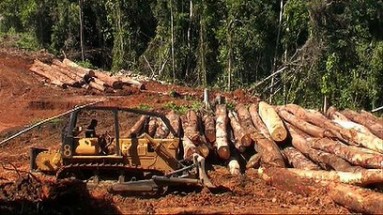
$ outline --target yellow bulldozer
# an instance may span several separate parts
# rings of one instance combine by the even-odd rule
[[[169,121],[163,114],[136,109],[101,106],[89,106],[75,109],[70,113],[69,120],[62,133],[61,149],[56,151],[39,148],[32,148],[30,153],[31,161],[31,170],[49,174],[55,174],[57,179],[70,178],[91,181],[95,183],[102,181],[113,181],[110,190],[114,192],[155,192],[172,185],[199,185],[211,188],[215,186],[210,181],[205,170],[205,159],[198,154],[194,154],[192,161],[182,160],[182,147],[180,134],[175,132]],[[150,136],[146,133],[124,137],[123,133],[129,128],[122,127],[121,118],[128,117],[127,113],[156,117],[162,120],[172,134],[170,139],[157,139]],[[113,132],[108,131],[101,135],[96,135],[94,130],[98,120],[92,119],[93,126],[88,126],[86,130],[80,124],[85,121],[80,116],[85,116],[89,121],[89,111],[97,117],[97,112],[108,113],[112,119],[108,121],[108,128],[112,128]]]

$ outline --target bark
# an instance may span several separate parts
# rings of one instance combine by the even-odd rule
[[[258,113],[258,108],[257,104],[251,104],[249,108],[249,110],[251,117],[252,121],[257,129],[261,132],[261,134],[267,138],[267,139],[272,140],[272,139],[265,125],[260,117]]]
[[[129,131],[127,136],[130,137],[135,137],[139,136],[139,135],[143,128],[145,123],[148,119],[149,117],[146,115],[142,115],[138,121],[133,125]]]
[[[372,184],[376,184],[383,183],[383,170],[379,170],[375,169],[367,170],[356,172],[346,172],[336,171],[314,170],[304,170],[289,168],[287,170],[296,174],[301,177],[310,179],[336,182],[361,186],[367,186]]]
[[[261,156],[261,165],[267,167],[271,166],[278,167],[285,167],[285,165],[283,157],[278,147],[273,141],[268,139],[265,137],[259,131],[257,132],[252,134],[252,138],[255,142],[255,148]]]
[[[215,114],[216,116],[216,145],[217,152],[220,158],[227,160],[230,156],[230,152],[228,143],[227,126],[228,121],[227,110],[225,104],[221,104],[223,105],[217,105]]]
[[[252,143],[252,139],[250,138],[252,133],[257,132],[257,131],[253,124],[249,110],[242,104],[238,104],[236,107],[237,114],[238,118],[238,120],[240,124],[244,130],[247,139],[245,143],[244,142],[245,146],[250,146]]]
[[[237,158],[232,156],[233,157],[230,157],[228,165],[229,171],[231,175],[240,175],[241,171],[241,169],[238,161]]]
[[[51,84],[58,86],[62,88],[67,88],[68,85],[64,83],[57,79],[49,73],[44,72],[42,69],[34,65],[31,66],[30,71],[31,71],[49,80]]]
[[[346,160],[354,165],[361,166],[367,168],[379,168],[383,169],[383,155],[367,153],[345,145],[339,142],[337,142],[327,138],[323,138],[321,139],[315,139],[310,142],[311,147],[334,154]]]
[[[376,122],[382,125],[383,125],[383,119],[382,117],[378,117],[369,112],[365,111],[366,110],[361,110],[361,113],[360,114],[364,117],[368,119]]]
[[[278,142],[284,141],[287,137],[287,132],[282,120],[280,118],[276,112],[273,107],[265,102],[261,101],[259,104],[259,108],[258,112],[262,120],[265,124],[269,132],[272,139]]]
[[[212,115],[206,114],[203,117],[204,129],[204,133],[206,138],[209,143],[214,143],[216,141],[216,137],[215,124],[214,117]]]
[[[230,119],[230,124],[233,130],[234,136],[234,145],[240,152],[244,152],[247,146],[251,144],[251,140],[248,134],[247,137],[244,131],[244,130],[239,123],[234,111],[229,111],[228,115]],[[246,143],[250,142],[250,144],[246,145],[244,144]]]
[[[333,201],[350,209],[350,211],[371,214],[383,214],[383,205],[381,201],[383,194],[356,186],[341,183],[329,182],[328,181],[314,182],[301,177],[285,169],[277,168],[272,168],[264,169],[260,168],[258,172],[259,176],[268,183],[283,190],[290,191],[299,194],[308,196],[317,193],[318,188],[322,188]]]
[[[362,170],[364,168],[351,166],[348,162],[341,158],[335,155],[325,152],[311,148],[309,144],[306,139],[305,139],[295,131],[295,129],[289,125],[288,124],[288,128],[290,132],[292,140],[292,145],[298,150],[317,164],[323,169],[328,170],[335,169],[333,170],[351,172]]]
[[[370,134],[372,134],[369,130],[369,129],[362,125],[351,121],[345,116],[341,113],[337,111],[335,107],[331,107],[327,113],[326,113],[328,118],[333,120],[336,124],[346,129],[353,129],[359,132]]]
[[[95,70],[94,72],[96,77],[101,80],[108,86],[113,88],[114,89],[122,89],[123,84],[122,81],[117,78],[111,76],[104,72],[98,71]]]
[[[81,80],[86,82],[87,84],[90,80],[90,79],[94,77],[94,72],[91,70],[84,69],[82,70],[78,68],[70,66],[70,65],[77,66],[79,66],[73,62],[72,63],[68,62],[65,64],[62,62],[56,59],[55,58],[52,62],[52,64],[57,66],[69,72],[68,74],[76,80],[81,79]]]
[[[170,125],[171,125],[178,136],[180,136],[181,126],[180,116],[177,114],[172,110],[166,115],[166,116],[169,121],[170,121]],[[170,131],[168,138],[174,138],[174,136]]]
[[[186,136],[184,136],[183,139],[182,143],[183,145],[184,155],[184,159],[187,160],[191,160],[193,159],[192,156],[194,153],[197,153],[197,148],[190,139]]]
[[[336,203],[344,206],[352,211],[368,214],[383,214],[383,203],[382,205],[383,194],[351,185],[334,183],[330,183],[328,186],[327,193],[332,199]]]
[[[279,110],[278,113],[283,119],[291,124],[295,127],[314,137],[320,137],[322,138],[329,135],[326,135],[326,130],[322,128],[311,124],[291,114],[285,110]]]
[[[383,139],[381,139],[377,137],[373,134],[367,131],[368,132],[359,132],[364,130],[367,129],[362,126],[359,126],[359,125],[352,122],[344,121],[336,121],[338,125],[345,129],[349,130],[352,134],[353,136],[352,138],[355,143],[359,146],[359,145],[378,152],[383,153]]]
[[[320,170],[321,168],[317,165],[307,158],[300,152],[293,147],[286,147],[282,152],[287,159],[291,166],[292,166],[295,168],[306,170]]]
[[[122,84],[126,84],[136,86],[139,90],[143,90],[145,89],[145,85],[142,83],[138,81],[128,77],[118,77],[118,79],[116,79],[122,83]]]
[[[326,116],[329,118],[333,120],[339,120],[348,121],[349,119],[338,111],[335,107],[331,106],[326,112]]]
[[[253,168],[258,168],[260,167],[261,155],[260,153],[257,153],[252,156],[250,158],[247,162],[246,167],[246,169]]]
[[[169,135],[170,131],[168,127],[166,125],[161,119],[157,119],[156,121],[157,125],[156,133],[155,133],[154,137],[159,139],[163,139],[167,137]]]
[[[94,71],[90,69],[86,68],[80,66],[74,62],[66,58],[61,62],[69,67],[74,69],[79,75],[83,77],[87,76],[90,77],[94,77],[95,75]]]
[[[155,117],[151,117],[149,122],[148,129],[148,134],[152,137],[154,137],[157,129],[157,119]]]
[[[81,78],[75,75],[75,74],[68,70],[57,66],[55,65],[51,65],[51,68],[57,71],[58,71],[63,74],[70,78],[74,82],[70,85],[74,87],[81,87],[84,83],[85,85],[85,81]]]
[[[76,81],[66,75],[62,73],[58,70],[38,60],[35,60],[31,70],[38,74],[39,74],[49,79],[54,82],[61,82],[65,84],[70,86],[74,86],[76,85]]]
[[[346,109],[347,110],[342,111],[341,113],[345,115],[348,118],[355,122],[365,126],[366,127],[375,135],[381,139],[383,139],[383,125],[379,124],[381,123],[376,123],[375,121],[370,119],[367,117],[354,111]]]

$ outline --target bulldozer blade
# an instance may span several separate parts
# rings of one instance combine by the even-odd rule
[[[113,185],[109,188],[109,191],[114,192],[156,192],[159,188],[157,184],[152,179],[150,180],[144,180],[127,182],[121,183],[117,183]]]
[[[167,186],[170,185],[187,184],[200,184],[200,180],[198,179],[189,178],[185,178],[169,177],[171,178],[164,176],[153,176],[153,178],[152,178],[156,184],[161,185]]]
[[[212,183],[208,177],[206,172],[205,165],[205,158],[200,155],[196,153],[192,156],[194,157],[194,162],[196,162],[198,167],[199,178],[202,182],[202,184],[208,188],[215,188],[216,186],[212,184]]]

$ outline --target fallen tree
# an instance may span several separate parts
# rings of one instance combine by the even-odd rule
[[[258,113],[262,120],[265,124],[273,140],[280,142],[285,140],[287,136],[287,132],[282,120],[281,120],[279,116],[276,112],[273,107],[265,102],[261,101],[259,105]]]

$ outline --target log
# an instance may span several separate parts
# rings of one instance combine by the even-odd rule
[[[114,89],[122,89],[123,85],[123,83],[119,79],[112,77],[108,75],[104,72],[99,71],[95,70],[94,72],[96,77],[104,82],[105,82],[106,85],[113,88]]]
[[[58,80],[50,74],[48,73],[43,72],[42,69],[34,65],[33,64],[30,70],[31,71],[49,80],[51,84],[58,86],[65,89],[68,85],[64,83],[59,80]]]
[[[139,90],[143,90],[145,89],[145,85],[142,83],[138,81],[128,77],[119,77],[117,78],[122,84],[126,84],[136,86]]]
[[[184,132],[184,135],[188,137],[194,144],[198,145],[200,141],[200,138],[198,124],[199,126],[198,119],[199,121],[197,114],[194,110],[188,110],[186,114],[182,119],[182,124]]]
[[[148,119],[149,117],[146,115],[142,115],[138,121],[132,126],[127,135],[127,137],[135,137],[139,136],[143,128],[145,123]]]
[[[227,127],[228,119],[226,106],[225,104],[221,104],[216,106],[216,112],[215,110],[216,120],[216,142],[215,146],[218,154],[221,159],[225,159],[226,160],[230,158],[230,153],[228,141],[227,131]]]
[[[228,166],[229,171],[231,175],[240,175],[241,171],[241,169],[238,161],[236,157],[232,156],[233,157],[230,157],[229,161],[227,166]]]
[[[154,117],[150,117],[150,118],[148,126],[148,134],[152,137],[154,137],[157,129],[157,119]]]
[[[86,82],[80,78],[69,71],[60,67],[59,67],[55,65],[51,65],[51,68],[65,75],[72,80],[70,85],[74,87],[80,87]]]
[[[156,121],[157,125],[157,127],[154,137],[160,139],[164,139],[169,135],[170,131],[168,127],[166,125],[161,119],[157,119]]]
[[[383,214],[383,203],[382,205],[383,194],[351,185],[335,183],[330,183],[327,188],[327,193],[331,198],[336,203],[344,206],[352,211],[367,214]]]
[[[348,162],[341,158],[335,155],[325,152],[311,148],[307,140],[297,133],[295,129],[290,125],[287,125],[288,128],[292,139],[292,145],[303,154],[307,157],[309,158],[321,167],[322,169],[329,170],[333,169],[338,171],[342,171],[351,172],[358,171],[364,169],[361,167],[357,167],[351,166]]]
[[[181,123],[180,116],[172,110],[171,111],[167,113],[166,118],[170,121],[170,125],[171,125],[178,136],[179,137],[181,133]],[[174,136],[170,131],[168,138],[174,138]]]
[[[214,143],[216,140],[215,122],[214,118],[213,116],[209,114],[205,114],[203,117],[204,131],[205,136],[208,142],[210,143]]]
[[[324,181],[314,182],[298,176],[298,175],[285,169],[279,168],[270,168],[266,169],[260,168],[258,171],[259,176],[268,183],[281,189],[293,192],[298,194],[311,195],[317,193],[318,187],[324,188],[327,195],[335,202],[346,207],[352,211],[357,212],[371,214],[379,214],[383,213],[383,204],[381,204],[381,199],[383,198],[383,194],[356,186],[346,184]]]
[[[261,155],[260,153],[257,153],[255,154],[248,159],[250,160],[248,160],[246,165],[246,169],[254,168],[258,168],[260,167]]]
[[[34,71],[39,70],[39,73],[37,73],[41,75],[45,74],[45,77],[49,77],[50,80],[55,81],[57,80],[58,81],[70,86],[75,86],[77,82],[59,71],[44,63],[38,60],[35,60],[33,66]]]
[[[261,101],[259,104],[259,108],[258,113],[262,120],[265,124],[273,140],[280,142],[284,141],[287,137],[287,132],[282,120],[280,118],[276,112],[273,107],[265,102]]]
[[[183,146],[184,154],[183,156],[185,160],[193,160],[193,157],[192,157],[194,153],[197,153],[197,148],[190,139],[186,136],[184,136],[182,142]]]
[[[261,132],[261,134],[267,138],[267,139],[272,140],[272,139],[265,125],[260,117],[258,113],[258,108],[257,104],[251,104],[249,108],[249,110],[251,117],[252,121],[256,128],[257,129]]]
[[[334,154],[346,160],[354,165],[361,166],[367,168],[379,168],[383,169],[383,155],[372,154],[370,153],[366,153],[360,150],[355,149],[338,142],[332,140],[327,138],[323,138],[319,139],[315,139],[308,141],[311,147]]]
[[[379,124],[381,123],[377,123],[373,120],[370,120],[369,118],[357,113],[357,112],[347,109],[340,112],[343,114],[348,118],[357,123],[362,125],[366,127],[375,135],[381,139],[383,139],[383,125]]]
[[[332,106],[326,111],[326,115],[329,119],[336,120],[348,121],[349,119],[338,111],[334,106]]]
[[[102,85],[96,82],[92,81],[87,84],[90,86],[90,87],[103,92],[106,91],[106,88]]]
[[[279,110],[278,113],[282,119],[288,122],[297,128],[314,137],[320,137],[322,138],[329,135],[326,135],[326,130],[322,128],[311,124],[291,114],[285,110],[281,109],[283,110]]]
[[[70,60],[66,58],[65,58],[62,63],[67,66],[76,70],[76,73],[80,75],[82,77],[86,77],[84,76],[90,77],[94,77],[95,75],[94,71],[90,69],[86,68],[83,67]]]
[[[368,119],[376,122],[382,125],[383,125],[383,119],[382,117],[378,117],[369,112],[365,111],[366,110],[361,110],[361,113],[360,113],[363,117],[368,118]]]
[[[383,153],[383,140],[374,135],[373,133],[369,132],[369,130],[363,126],[349,121],[346,121],[334,120],[339,126],[350,131],[352,134],[352,139],[358,146],[362,146],[367,148],[378,152]]]
[[[246,146],[250,146],[250,145],[252,142],[251,135],[249,134],[256,132],[258,132],[257,131],[252,121],[252,119],[249,110],[244,106],[246,105],[239,103],[241,104],[236,105],[236,109],[235,107],[238,117],[238,119],[246,134],[247,137],[248,135],[249,140],[246,140],[250,143],[245,143]]]
[[[286,147],[286,148],[282,150],[283,155],[285,156],[292,167],[305,170],[320,170],[321,168],[317,165],[307,158],[300,152],[293,147]]]
[[[56,59],[55,58],[52,62],[52,64],[57,66],[60,68],[61,68],[66,71],[67,75],[71,76],[74,79],[80,82],[82,82],[89,83],[94,76],[94,72],[91,70],[87,71],[89,72],[84,72],[84,71],[77,68],[72,67]]]
[[[383,183],[383,170],[374,169],[366,170],[358,172],[346,172],[336,171],[314,170],[305,170],[290,168],[286,169],[301,177],[309,179],[329,181],[342,183],[361,186],[367,186],[372,184],[376,184]]]
[[[268,139],[262,134],[259,131],[252,134],[252,138],[255,142],[254,148],[260,153],[261,157],[261,166],[268,167],[272,166],[277,167],[285,167],[285,163],[282,155],[278,147],[273,141]]]
[[[250,139],[250,143],[251,145],[251,141],[250,137],[246,136],[246,135],[243,128],[241,126],[234,112],[233,111],[229,111],[228,116],[230,120],[230,124],[233,130],[234,136],[234,145],[237,150],[241,152],[244,152],[246,148],[245,142]]]

